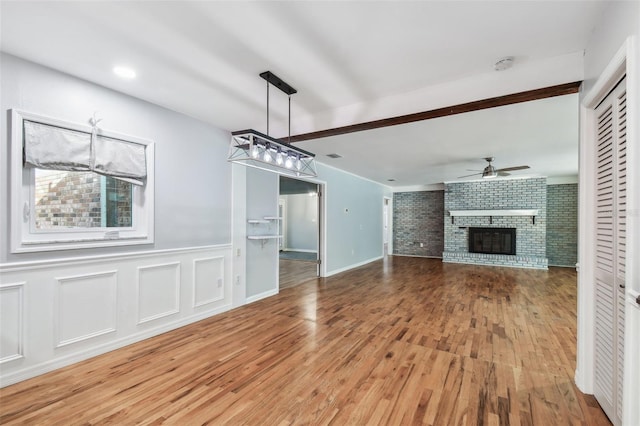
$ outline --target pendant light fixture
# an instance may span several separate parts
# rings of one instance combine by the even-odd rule
[[[291,131],[291,95],[297,93],[295,89],[269,71],[259,74],[267,83],[267,135],[252,129],[232,132],[228,161],[256,168],[294,177],[317,177],[314,154],[293,146],[289,143],[273,138],[269,136],[269,86],[273,85],[288,95],[289,106],[288,141],[290,141]]]

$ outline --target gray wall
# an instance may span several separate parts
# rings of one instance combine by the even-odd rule
[[[0,152],[0,233],[2,237],[0,247],[0,263],[153,249],[166,249],[231,243],[231,170],[226,158],[230,135],[225,131],[186,116],[103,87],[2,53],[0,68],[0,94],[2,141]],[[8,199],[9,177],[9,135],[7,123],[7,111],[11,107],[72,122],[85,123],[96,111],[103,120],[100,125],[105,129],[152,140],[156,143],[155,156],[155,244],[135,246],[36,253],[9,254],[9,207]]]
[[[246,296],[251,297],[267,292],[277,290],[278,268],[278,242],[274,239],[267,240],[253,240],[247,240],[246,259]],[[277,217],[278,207],[278,190],[279,180],[277,174],[253,168],[247,167],[246,174],[246,208],[247,220],[256,219],[262,219],[266,216]],[[274,220],[266,224],[247,224],[247,235],[275,235],[277,231],[277,224]]]
[[[286,234],[287,240],[285,243],[285,249],[308,251],[317,251],[318,243],[318,197],[305,194],[297,194],[280,196],[285,200],[286,210]]]
[[[393,254],[435,257],[441,257],[444,249],[444,191],[421,191],[417,192],[402,192],[394,193],[393,200]]]
[[[577,260],[578,218],[578,184],[560,184],[556,185],[547,185],[547,254],[549,265],[575,267]]]
[[[359,177],[319,163],[318,167],[318,179],[326,182],[326,188],[324,198],[327,213],[326,262],[328,274],[347,269],[352,266],[365,263],[383,256],[383,197],[392,195],[390,188]]]

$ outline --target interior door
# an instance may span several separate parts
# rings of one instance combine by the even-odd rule
[[[596,163],[596,206],[595,278],[595,385],[594,394],[605,412],[616,426],[621,424],[622,408],[622,391],[624,358],[624,279],[626,247],[625,225],[626,205],[626,86],[624,78],[596,109],[597,121],[595,153]]]

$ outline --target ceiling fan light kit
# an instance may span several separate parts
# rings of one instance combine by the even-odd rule
[[[269,136],[269,86],[272,84],[289,96],[289,141],[291,132],[291,95],[297,93],[295,89],[269,71],[259,74],[267,83],[267,135],[252,129],[232,132],[228,161],[284,175],[295,177],[316,177],[315,154],[293,146],[289,143],[273,138]]]
[[[509,176],[508,171],[514,171],[527,169],[531,168],[528,165],[516,166],[498,169],[497,169],[491,164],[495,157],[485,157],[484,159],[489,163],[482,172],[458,177],[460,179],[469,177],[479,175],[484,179],[488,179],[495,178],[499,176]]]
[[[486,179],[495,178],[499,175],[498,174],[495,168],[490,164],[483,170],[482,174],[482,178]]]

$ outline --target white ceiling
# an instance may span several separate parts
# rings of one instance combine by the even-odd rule
[[[299,90],[292,98],[292,134],[297,134],[410,113],[582,79],[582,53],[604,1],[375,1],[236,2],[210,1],[82,1],[9,2],[0,2],[1,50],[198,118],[229,131],[250,128],[266,132],[266,84],[257,74],[268,69]],[[577,171],[577,95],[572,95],[301,143],[304,148],[316,152],[320,161],[392,186],[422,185],[447,181],[484,166],[482,156],[495,155],[497,168],[528,163],[531,175],[575,175]],[[271,135],[278,137],[286,134],[286,95],[271,90]],[[117,63],[133,67],[139,76],[133,81],[122,81],[111,72]],[[516,62],[513,69],[501,72],[492,71],[493,62],[504,56],[515,56]],[[345,157],[334,161],[323,155],[336,152]]]
[[[315,153],[318,161],[394,187],[403,187],[453,181],[462,176],[482,171],[487,164],[483,157],[495,157],[494,166],[499,169],[515,166],[528,165],[531,169],[512,172],[510,177],[551,176],[555,177],[576,175],[578,168],[578,93],[471,112],[401,125],[400,130],[395,126],[301,142],[296,145]],[[325,155],[338,153],[343,158],[333,159]],[[479,175],[467,179],[479,179]],[[371,147],[374,140],[375,149]]]

